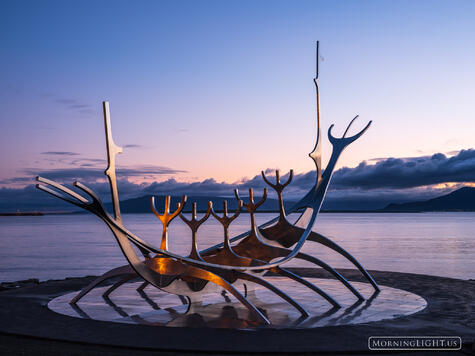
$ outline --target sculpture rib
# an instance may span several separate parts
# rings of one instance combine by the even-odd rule
[[[319,243],[333,250],[343,256],[353,264],[364,276],[368,280],[375,290],[379,292],[380,288],[371,276],[359,262],[352,255],[337,244],[331,240],[320,234],[313,231],[309,236],[307,240]]]
[[[114,284],[105,291],[102,296],[105,298],[110,296],[111,293],[122,285],[131,280],[137,277],[138,277],[138,275],[134,273],[135,274],[129,274],[124,276],[121,280]]]
[[[97,286],[109,279],[129,274],[134,272],[130,265],[126,265],[116,268],[112,269],[93,281],[87,286],[80,291],[69,303],[72,304],[76,304],[81,299],[88,293]]]
[[[281,290],[265,280],[254,275],[243,273],[239,275],[240,279],[252,282],[263,286],[271,291],[286,301],[293,306],[305,317],[309,316],[308,312],[296,301]]]

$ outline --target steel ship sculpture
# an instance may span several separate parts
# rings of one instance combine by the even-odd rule
[[[189,219],[182,213],[187,199],[184,195],[174,211],[170,211],[170,196],[166,196],[163,214],[156,209],[153,196],[151,200],[151,209],[162,225],[162,234],[159,247],[147,242],[127,229],[122,220],[120,209],[116,175],[116,155],[122,152],[122,148],[116,145],[112,136],[109,107],[109,102],[103,102],[108,164],[105,173],[109,181],[113,210],[113,215],[109,214],[97,194],[85,185],[77,181],[72,184],[77,190],[70,189],[54,181],[37,176],[37,188],[94,214],[107,225],[115,237],[128,264],[113,269],[99,277],[77,294],[69,303],[75,304],[95,287],[109,279],[121,278],[103,293],[106,298],[115,290],[130,280],[139,277],[144,279],[137,292],[142,293],[149,284],[159,289],[179,296],[190,305],[201,300],[208,293],[228,292],[249,310],[249,319],[264,324],[270,324],[268,318],[246,297],[254,283],[274,293],[300,312],[303,318],[309,316],[304,307],[263,276],[267,271],[293,280],[305,288],[311,289],[335,308],[341,306],[333,297],[313,283],[285,268],[284,264],[294,259],[304,260],[326,270],[360,300],[365,299],[353,285],[331,266],[314,256],[301,252],[302,247],[307,241],[317,243],[331,249],[344,257],[358,269],[377,292],[381,289],[371,276],[353,256],[329,238],[312,230],[328,189],[337,161],[345,148],[364,134],[371,124],[371,120],[358,134],[347,137],[348,132],[356,117],[349,124],[341,138],[334,137],[332,133],[333,125],[328,129],[328,138],[332,146],[332,153],[326,168],[322,171],[318,74],[318,41],[315,79],[317,135],[314,148],[309,155],[315,163],[316,177],[314,185],[299,201],[286,211],[283,200],[283,191],[292,181],[294,171],[290,171],[286,182],[281,182],[279,170],[275,172],[275,183],[262,172],[262,177],[266,184],[276,191],[279,204],[279,216],[257,227],[255,213],[267,198],[267,188],[258,202],[254,202],[254,192],[250,188],[247,204],[242,200],[237,189],[233,192],[238,203],[236,210],[231,216],[228,211],[227,201],[223,201],[223,216],[217,215],[210,201],[205,215],[198,219],[196,203],[192,203],[191,215]],[[169,224],[178,217],[190,228],[191,240],[190,252],[186,257],[168,251]],[[201,225],[209,218],[215,218],[223,227],[224,241],[210,248],[199,251],[197,233]],[[247,232],[231,238],[228,228],[244,208],[249,212],[250,227]],[[292,213],[300,214],[294,224],[286,216]],[[242,284],[245,291],[238,290]]]

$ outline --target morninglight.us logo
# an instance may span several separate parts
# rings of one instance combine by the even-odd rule
[[[462,346],[462,341],[460,337],[456,336],[373,336],[368,338],[368,349],[373,350],[429,350],[433,351],[438,350],[460,350]]]

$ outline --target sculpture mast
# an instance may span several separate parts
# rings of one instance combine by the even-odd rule
[[[315,78],[313,79],[315,87],[316,93],[316,113],[317,129],[316,142],[312,152],[309,153],[309,157],[314,161],[316,168],[316,179],[313,191],[316,192],[319,185],[321,181],[322,176],[321,169],[321,155],[322,157],[321,148],[320,125],[319,90],[318,82],[319,72],[319,40],[316,43],[316,69]],[[296,226],[301,227],[305,227],[309,220],[313,212],[313,208],[307,207],[297,220],[295,223]]]
[[[317,174],[316,183],[316,188],[321,180],[321,154],[320,121],[319,98],[318,75],[319,77],[319,40],[316,43],[316,74],[313,80],[315,85],[316,91],[316,107],[317,129],[317,133],[316,142],[313,150],[308,154],[313,160],[315,162]]]
[[[117,184],[116,176],[115,161],[115,157],[117,153],[122,153],[122,147],[117,146],[114,142],[112,135],[111,128],[110,117],[109,102],[105,101],[103,102],[104,124],[105,128],[106,140],[108,163],[107,169],[105,170],[105,174],[108,178],[110,187],[115,220],[120,223],[122,222],[119,203]]]

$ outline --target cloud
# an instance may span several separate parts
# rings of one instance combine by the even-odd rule
[[[65,151],[49,151],[45,152],[41,152],[42,155],[55,155],[70,156],[74,156],[81,155],[78,153],[71,152]]]
[[[341,168],[335,172],[323,208],[328,209],[375,209],[385,207],[387,204],[429,199],[444,194],[461,187],[466,183],[475,182],[475,149],[461,150],[457,155],[449,158],[440,153],[431,156],[402,158],[385,158],[371,165],[364,162],[354,168]],[[246,196],[248,188],[254,188],[256,195],[260,195],[264,187],[268,187],[262,179],[260,174],[233,183],[219,182],[212,178],[194,182],[181,182],[171,178],[161,182],[145,183],[134,183],[130,178],[152,177],[158,175],[173,175],[184,171],[160,166],[131,166],[117,170],[119,193],[122,200],[147,195],[179,195],[186,194],[191,196],[206,195],[227,197],[232,196],[235,188],[239,189],[242,196]],[[8,181],[20,183],[32,182],[34,176],[38,175],[69,184],[76,180],[82,181],[93,189],[106,201],[110,200],[109,187],[105,180],[103,169],[86,167],[90,164],[94,164],[97,159],[91,159],[90,163],[83,161],[84,168],[76,168],[40,170],[30,168],[24,171],[25,176],[13,178]],[[30,187],[21,189],[0,188],[0,210],[11,210],[16,207],[29,206],[43,207],[44,196]],[[315,182],[315,171],[295,175],[292,182],[284,191],[284,197],[287,201],[301,198]],[[271,182],[275,180],[273,169],[266,169],[266,174]],[[281,175],[281,181],[288,180],[288,173]],[[441,187],[435,185],[448,182],[452,183]],[[275,196],[271,188],[269,190],[270,196]]]
[[[213,179],[206,179],[202,181],[189,183],[179,182],[172,178],[161,182],[155,182],[151,184],[143,183],[134,183],[124,177],[124,170],[118,171],[118,189],[121,200],[148,195],[171,195],[178,196],[184,194],[198,196],[208,195],[230,197],[234,196],[233,189],[239,188],[243,197],[247,195],[247,190],[250,186],[256,189],[256,195],[260,196],[265,184],[259,176],[237,183],[218,182]],[[32,184],[20,189],[10,188],[0,188],[0,211],[30,210],[75,210],[66,204],[38,190]],[[105,180],[103,171],[83,169],[69,169],[67,170],[45,170],[40,172],[42,176],[62,183],[74,190],[71,184],[76,179],[84,183],[93,190],[106,202],[110,202],[110,192],[108,184]],[[127,168],[125,171],[134,176],[143,174],[141,170],[135,171]],[[33,177],[20,177],[13,179],[33,183]],[[170,172],[169,168],[159,172]],[[269,196],[275,196],[271,191]],[[155,173],[160,170],[154,169]]]
[[[142,148],[145,146],[138,144],[127,144],[122,147],[126,148]]]
[[[427,156],[414,156],[402,157],[398,157],[398,159],[405,160],[419,159],[431,157],[430,155],[425,155]],[[372,158],[365,161],[370,162],[375,162],[384,161],[390,159],[394,159],[391,157],[378,157],[376,158]]]
[[[28,182],[32,182],[36,176],[40,176],[61,182],[71,182],[75,180],[79,180],[88,183],[96,182],[105,180],[104,172],[104,168],[89,167],[94,164],[88,163],[84,163],[79,166],[83,168],[61,168],[47,169],[29,168],[22,170],[23,176],[1,180],[0,183],[5,185],[15,183]],[[187,172],[185,171],[162,166],[144,165],[136,165],[117,169],[117,175],[122,179],[126,180],[130,178],[141,177],[150,177],[152,178],[158,175],[168,175]],[[94,159],[89,159],[93,162],[97,161]],[[100,160],[101,164],[104,160]]]
[[[89,158],[78,158],[73,160],[69,163],[72,165],[84,164],[95,165],[99,165],[102,167],[104,167],[104,165],[107,161],[105,159]]]
[[[440,153],[430,156],[398,158],[383,158],[371,166],[364,162],[354,168],[341,168],[334,173],[324,208],[330,209],[377,208],[392,202],[403,202],[428,199],[446,193],[463,186],[464,183],[475,182],[475,149],[461,150],[456,156],[449,158]],[[162,182],[157,182],[141,187],[142,191],[147,194],[196,195],[219,195],[230,196],[234,187],[245,191],[250,187],[257,189],[263,189],[266,185],[259,174],[251,178],[230,184],[209,179],[198,182],[189,183],[179,182],[173,179]],[[292,182],[285,190],[286,199],[295,200],[302,196],[315,182],[315,172],[311,171],[295,175]],[[443,188],[433,186],[447,182],[460,183]],[[268,169],[264,172],[270,176],[269,180],[273,181],[274,170]],[[288,173],[282,176],[281,180],[285,181],[288,177]]]
[[[67,168],[63,169],[54,169],[46,170],[28,169],[23,172],[30,176],[39,175],[63,181],[78,179],[81,179],[85,181],[94,181],[104,179],[104,169],[91,168]],[[185,171],[173,169],[168,167],[158,166],[151,166],[153,165],[145,166],[138,165],[136,166],[126,167],[117,169],[117,175],[124,179],[136,177],[177,174],[185,172]]]
[[[90,104],[83,103],[75,99],[67,98],[57,98],[53,100],[62,106],[67,109],[76,111],[83,114],[87,114],[95,112]],[[54,94],[50,96],[54,97]]]
[[[333,189],[340,189],[357,188],[365,190],[384,188],[400,189],[418,187],[448,182],[475,182],[475,149],[469,149],[467,150],[462,150],[456,155],[449,158],[442,153],[438,153],[431,156],[423,157],[416,157],[403,159],[399,158],[389,158],[378,161],[373,165],[369,165],[365,162],[360,163],[356,168],[343,168],[335,172],[333,177],[332,184]]]
[[[122,200],[148,195],[166,195],[179,196],[183,194],[190,196],[211,196],[232,197],[234,188],[239,188],[242,197],[247,196],[248,188],[254,188],[256,196],[260,196],[264,187],[270,188],[263,181],[260,175],[234,183],[219,182],[214,179],[207,179],[193,183],[180,182],[172,178],[161,182],[155,182],[151,184],[141,183],[134,183],[119,175],[118,186],[120,198]],[[397,203],[431,198],[449,191],[451,189],[441,190],[428,187],[428,188],[362,190],[353,188],[334,190],[329,191],[323,207],[325,209],[374,209],[381,208],[392,202]],[[59,201],[53,199],[43,192],[32,189],[32,185],[22,189],[0,189],[0,211],[13,211],[17,209],[28,210],[63,210],[72,208]],[[312,172],[295,175],[293,182],[284,190],[284,198],[287,202],[301,198],[313,184],[315,176]],[[103,178],[103,171],[94,173],[95,180],[91,180],[87,182],[83,179],[77,179],[86,184],[92,189],[106,202],[110,201],[110,194],[109,187]],[[44,176],[63,182],[71,188],[74,173],[69,172],[56,178],[49,175]],[[269,188],[269,197],[275,198],[275,192]],[[274,177],[268,176],[269,180],[273,181]],[[282,180],[287,179],[284,174]]]
[[[248,179],[244,179],[233,183],[223,182],[219,182],[212,178],[202,180],[195,182],[180,182],[173,178],[160,182],[154,182],[148,185],[140,185],[140,195],[172,195],[176,196],[185,194],[191,196],[214,196],[227,197],[234,196],[234,189],[238,189],[241,196],[248,196],[248,188],[253,188],[256,196],[260,196],[264,188],[268,189],[270,197],[276,197],[274,190],[265,183],[260,174]],[[287,200],[295,200],[302,197],[315,182],[315,172],[309,172],[304,174],[299,174],[294,177],[292,182],[285,190],[284,194]],[[268,169],[266,175],[270,182],[275,182],[274,170]],[[281,175],[281,182],[287,181],[288,177],[288,173]]]
[[[21,189],[11,188],[0,188],[0,212],[14,212],[18,210],[23,211],[67,211],[78,210],[77,208],[68,203],[62,201],[39,190],[33,185],[29,185]]]
[[[451,156],[456,155],[462,150],[454,150],[446,152],[446,154]]]

